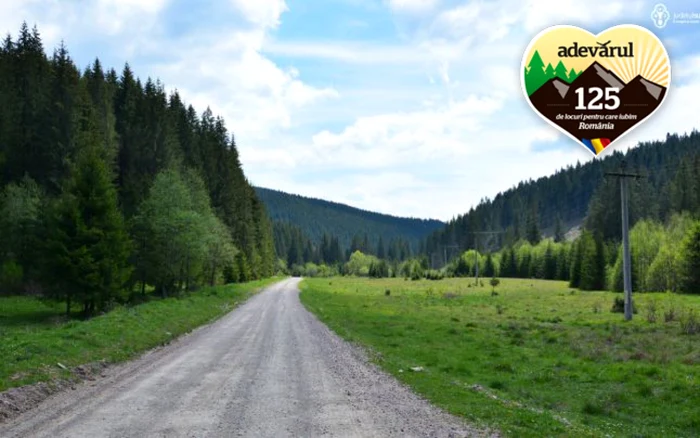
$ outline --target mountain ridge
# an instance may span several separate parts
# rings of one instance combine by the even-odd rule
[[[298,227],[315,242],[319,242],[325,234],[338,237],[343,248],[350,248],[353,237],[366,235],[373,246],[377,244],[380,236],[386,243],[397,238],[409,242],[413,250],[417,250],[421,241],[432,232],[445,226],[445,222],[435,219],[426,219],[411,217],[401,217],[367,210],[334,201],[319,199],[263,187],[254,186],[256,193],[266,207],[269,217],[275,222],[285,222]]]

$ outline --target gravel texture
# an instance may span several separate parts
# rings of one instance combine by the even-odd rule
[[[101,379],[76,385],[74,389],[51,396],[37,407],[0,426],[1,437],[152,437],[285,437],[289,436],[406,437],[412,436],[433,437],[489,436],[490,432],[474,428],[432,406],[368,361],[361,350],[340,339],[305,309],[299,300],[298,279],[289,279],[269,287],[217,321],[131,362],[105,370]]]

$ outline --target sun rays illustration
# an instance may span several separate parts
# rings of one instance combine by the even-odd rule
[[[619,58],[599,58],[598,60],[601,65],[617,73],[620,79],[627,83],[639,75],[647,80],[664,87],[668,87],[670,80],[670,64],[668,56],[663,47],[654,36],[647,34],[638,34],[632,41],[634,44],[636,56],[632,57]]]

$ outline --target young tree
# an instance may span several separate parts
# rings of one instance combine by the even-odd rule
[[[570,268],[567,250],[567,248],[564,244],[560,244],[557,251],[556,258],[556,280],[568,280],[570,273]]]
[[[682,287],[682,291],[689,293],[700,293],[700,222],[696,222],[690,230],[683,242],[684,273]]]
[[[571,264],[569,276],[570,281],[569,283],[571,288],[579,288],[581,280],[582,256],[582,240],[580,236],[573,244],[572,249]]]
[[[133,270],[128,263],[131,245],[121,214],[117,207],[117,195],[105,162],[94,147],[81,152],[52,218],[47,246],[53,295],[65,299],[67,315],[73,302],[82,302],[84,315],[89,316],[102,309],[111,301],[124,296],[124,285]]]
[[[465,259],[464,255],[458,256],[457,262],[454,269],[454,275],[457,277],[468,277],[470,274],[470,268]]]
[[[605,286],[605,271],[606,263],[604,243],[602,237],[599,233],[594,236],[588,231],[584,231],[581,236],[581,256],[580,282],[579,287],[583,290],[602,290]]]
[[[555,279],[557,272],[557,260],[554,247],[551,242],[552,241],[547,241],[547,245],[545,250],[543,263],[542,264],[543,270],[542,274],[542,278],[550,280]]]
[[[488,253],[484,265],[483,277],[494,277],[495,275],[495,268],[493,258],[491,254],[492,253]]]
[[[500,276],[508,278],[513,276],[514,270],[514,265],[512,261],[512,248],[507,247],[502,250],[501,254],[500,269]]]

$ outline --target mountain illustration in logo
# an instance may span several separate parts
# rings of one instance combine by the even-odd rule
[[[596,154],[632,127],[650,115],[662,102],[667,89],[638,75],[626,83],[613,72],[607,69],[597,62],[594,62],[569,83],[557,77],[549,79],[529,96],[532,105],[545,117],[558,125],[583,143]],[[617,89],[617,93],[620,103],[619,107],[613,110],[600,109],[595,112],[599,119],[587,120],[562,118],[562,114],[584,114],[588,111],[576,110],[580,96],[574,91],[580,88],[586,91],[595,88],[602,90],[609,88]],[[611,124],[605,126],[605,138],[591,139],[589,126],[593,123]]]

